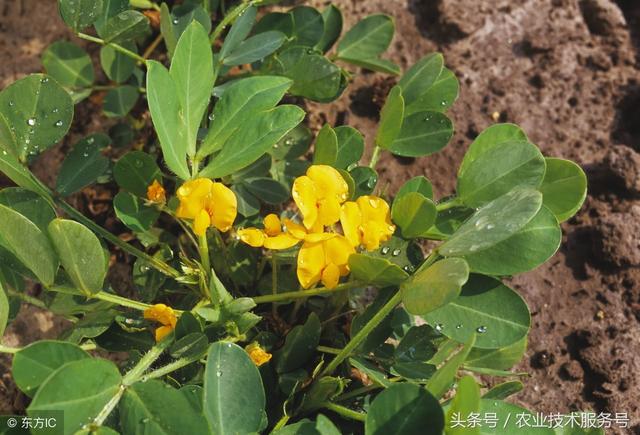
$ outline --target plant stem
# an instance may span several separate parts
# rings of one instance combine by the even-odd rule
[[[123,378],[120,387],[116,393],[102,409],[93,421],[92,425],[97,426],[101,426],[118,404],[126,389],[130,386],[139,381],[145,371],[156,361],[171,342],[173,334],[170,334],[169,336],[151,348]]]
[[[331,362],[329,363],[318,377],[330,376],[335,370],[366,338],[373,330],[402,300],[402,293],[399,290],[360,330],[347,344]]]
[[[436,208],[438,212],[444,211],[453,208],[462,206],[462,204],[459,198],[455,197],[448,200],[436,204]]]
[[[362,283],[356,281],[352,281],[336,286],[335,288],[329,289],[324,287],[315,289],[281,293],[273,295],[257,296],[252,298],[256,304],[276,302],[284,302],[297,299],[307,298],[313,296],[323,295],[356,288],[362,286]]]
[[[275,255],[272,255],[271,259],[272,273],[272,295],[276,295],[277,293],[278,281],[278,274],[277,259]],[[277,308],[276,304],[272,304],[272,313],[274,317],[275,319],[277,315]]]
[[[248,0],[242,0],[239,4],[225,15],[221,21],[216,27],[212,33],[210,37],[210,42],[213,44],[221,34],[228,25],[232,23],[235,19],[254,3],[254,1]]]
[[[373,385],[360,387],[349,392],[341,395],[334,399],[334,400],[342,402],[369,392],[378,389],[383,388],[383,386],[376,384]]]
[[[165,375],[188,365],[194,362],[194,360],[185,358],[181,358],[174,361],[164,366],[150,372],[146,376],[147,379],[152,379],[161,377]]]
[[[346,418],[358,421],[364,422],[366,419],[366,414],[361,412],[356,411],[340,405],[330,402],[325,402],[321,405],[329,410],[330,410]]]
[[[167,275],[174,278],[181,276],[181,273],[163,261],[148,254],[123,241],[85,216],[77,210],[59,198],[54,198],[57,204],[70,216],[74,218],[101,236],[114,245],[131,254],[148,262],[150,266]]]
[[[376,145],[373,151],[373,152],[369,165],[370,168],[375,170],[376,165],[379,159],[380,155],[382,149],[378,146]]]
[[[79,38],[105,46],[108,46],[121,53],[136,60],[140,63],[146,65],[146,59],[139,55],[117,44],[107,42],[103,39],[86,34],[80,32],[76,34]]]
[[[277,430],[280,429],[286,425],[290,418],[290,416],[286,414],[284,414],[281,418],[276,424],[273,429],[272,433]]]
[[[17,298],[31,305],[44,309],[49,309],[44,302],[37,298],[21,292],[19,292],[8,288],[7,292],[9,295]]]
[[[199,253],[202,265],[204,270],[205,276],[209,275],[211,267],[210,264],[210,260],[208,240],[205,232],[203,235],[199,235],[198,239]],[[208,285],[208,281],[205,277],[205,279]]]
[[[340,349],[333,348],[321,345],[316,348],[319,352],[330,354],[337,355],[340,353]]]
[[[132,308],[138,310],[143,311],[151,307],[151,305],[136,301],[117,295],[105,292],[106,291],[101,291],[91,297],[125,307]]]
[[[152,42],[145,50],[142,56],[144,60],[148,59],[153,52],[157,47],[163,39],[163,36],[160,32]]]

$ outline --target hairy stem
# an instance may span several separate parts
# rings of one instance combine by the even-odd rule
[[[199,253],[203,269],[205,274],[205,281],[208,285],[208,280],[206,277],[209,275],[211,267],[210,264],[210,258],[208,241],[206,233],[199,235],[198,241]]]
[[[375,170],[375,168],[380,157],[380,154],[382,149],[378,146],[376,145],[373,151],[373,152],[369,165],[370,168]]]

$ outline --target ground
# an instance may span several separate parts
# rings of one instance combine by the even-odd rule
[[[514,401],[540,412],[567,412],[584,409],[629,415],[632,428],[618,433],[640,433],[640,358],[640,189],[640,3],[630,0],[335,0],[345,14],[347,26],[366,14],[384,12],[396,17],[396,35],[388,55],[405,69],[428,52],[440,51],[461,82],[461,95],[451,111],[457,133],[448,147],[438,155],[417,159],[398,159],[385,154],[380,161],[381,179],[393,194],[406,179],[421,174],[432,180],[439,198],[454,192],[456,170],[470,141],[495,120],[518,123],[546,155],[572,159],[582,165],[589,178],[589,197],[579,214],[564,225],[563,247],[546,265],[511,281],[528,302],[532,313],[532,328],[527,356],[517,369],[531,374],[523,380],[525,388]],[[0,4],[0,88],[25,74],[40,71],[39,54],[53,40],[68,36],[55,11],[55,0],[2,0]],[[309,124],[316,129],[325,122],[351,124],[367,135],[369,147],[374,134],[378,109],[394,79],[369,73],[358,75],[341,99],[329,105],[310,104]],[[22,321],[10,329],[6,344],[24,344],[38,337],[51,336],[55,322],[38,312],[30,311],[21,314]],[[90,102],[79,106],[72,138],[100,129]],[[7,374],[0,385],[0,409],[10,410],[21,405]],[[50,182],[63,153],[56,149],[35,166],[39,175]],[[320,7],[328,2],[313,0],[308,2]]]

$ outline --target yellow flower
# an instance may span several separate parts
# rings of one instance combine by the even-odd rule
[[[240,239],[245,243],[253,247],[264,247],[268,249],[278,250],[287,249],[299,243],[300,239],[295,237],[288,232],[283,231],[281,222],[279,218],[276,214],[269,214],[263,219],[264,229],[252,228],[239,229],[237,233]]]
[[[148,186],[147,191],[147,199],[152,202],[159,203],[166,203],[166,192],[163,186],[155,179],[152,184]]]
[[[227,187],[221,183],[215,182],[206,178],[198,178],[184,183],[177,191],[177,195],[180,201],[180,204],[177,210],[177,217],[190,219],[194,220],[193,228],[196,235],[204,235],[208,227],[215,227],[221,231],[225,232],[229,230],[237,215],[237,199],[234,193]]]
[[[274,214],[269,214],[263,219],[264,229],[254,228],[252,227],[238,230],[237,233],[240,239],[245,243],[253,247],[263,247],[273,250],[281,250],[290,248],[302,241],[316,242],[329,239],[336,235],[332,233],[309,233],[304,226],[296,223],[288,219],[283,219],[284,228],[278,216]]]
[[[273,355],[261,348],[259,344],[254,342],[244,348],[248,354],[253,362],[254,362],[256,366],[260,366],[270,361]]]
[[[377,249],[381,242],[387,241],[394,234],[395,228],[391,221],[389,205],[381,198],[374,196],[363,196],[358,198],[355,202],[350,201],[343,204],[341,208],[340,217],[341,225],[345,236],[354,247],[362,245],[369,251]]]
[[[177,322],[177,318],[172,308],[164,304],[156,304],[144,311],[144,318],[155,321],[163,325],[155,329],[155,338],[157,342],[161,341],[163,338],[174,330]]]
[[[348,185],[338,170],[326,165],[314,165],[309,167],[305,175],[297,178],[293,183],[292,196],[303,217],[303,223],[305,227],[315,233],[322,232],[323,226],[331,226],[340,219],[340,205],[348,198]]]
[[[332,288],[336,287],[341,276],[345,276],[349,273],[348,260],[350,255],[356,252],[348,240],[343,235],[333,234],[331,238],[324,240],[314,242],[310,241],[305,241],[298,255],[297,266],[297,276],[299,281],[303,288],[307,289],[322,281],[323,285],[328,288]]]

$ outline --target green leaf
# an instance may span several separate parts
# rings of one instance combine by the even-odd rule
[[[587,189],[587,178],[582,168],[575,163],[571,161],[555,158],[546,158],[546,171],[540,189],[543,195],[543,204],[551,210],[559,222],[564,222],[575,214],[581,207],[586,197]]]
[[[0,337],[2,337],[9,320],[10,314],[10,304],[2,284],[2,280],[0,280]],[[0,278],[2,277],[2,273],[0,270]],[[14,375],[14,382],[15,380],[15,373]],[[15,355],[13,360],[15,361]]]
[[[342,70],[336,65],[323,56],[300,46],[296,46],[281,52],[276,58],[277,62],[273,69],[274,73],[290,78],[294,82],[289,91],[291,95],[304,97],[314,101],[323,102],[333,101],[341,94],[345,87]]]
[[[389,149],[399,135],[403,125],[404,109],[404,100],[402,94],[402,89],[398,86],[394,86],[391,90],[383,107],[380,114],[380,121],[375,140],[376,144],[382,148]]]
[[[136,60],[117,51],[110,46],[102,46],[100,50],[100,62],[103,69],[109,79],[118,83],[122,83],[128,80],[131,76],[135,68]],[[121,45],[132,52],[137,52],[137,48],[135,44],[131,42],[127,43],[126,42]]]
[[[365,430],[365,435],[384,435],[392,433],[407,435],[441,435],[444,427],[444,419],[443,412],[436,398],[423,388],[418,385],[407,383],[393,385],[381,392],[372,402],[366,417]]]
[[[448,391],[455,379],[459,368],[460,368],[474,345],[476,338],[475,334],[471,334],[463,348],[441,366],[429,380],[426,385],[426,389],[439,399]]]
[[[555,216],[544,205],[532,220],[514,235],[484,250],[471,253],[464,256],[472,271],[485,274],[498,276],[513,275],[532,270],[545,262],[556,252],[560,245],[562,237],[562,233]]]
[[[444,67],[435,82],[427,89],[420,94],[419,97],[406,107],[406,113],[409,114],[422,111],[438,111],[442,112],[449,108],[457,100],[459,93],[459,83],[454,73],[446,67]]]
[[[146,198],[148,186],[152,184],[154,180],[162,180],[162,174],[154,158],[150,155],[141,151],[131,151],[119,159],[116,163],[113,170],[115,180],[120,187],[140,197]]]
[[[351,275],[357,280],[371,285],[380,286],[398,285],[405,281],[409,276],[401,267],[382,258],[377,258],[364,254],[352,254],[349,258],[349,267],[351,271]]]
[[[319,343],[321,331],[321,326],[319,318],[315,313],[311,313],[308,318],[305,324],[296,326],[287,334],[284,346],[275,354],[276,364],[276,369],[278,373],[287,373],[302,367],[312,358],[315,356],[315,350]]]
[[[341,59],[343,60],[366,69],[379,72],[396,75],[400,74],[400,68],[395,64],[391,61],[384,59]]]
[[[293,34],[293,29],[294,25],[293,20],[293,16],[291,13],[275,12],[271,12],[264,15],[259,21],[254,28],[254,34],[259,34],[271,30],[276,30],[284,33],[287,37],[291,37]]]
[[[269,150],[269,154],[275,159],[282,160],[290,160],[295,159],[305,154],[308,150],[312,142],[313,136],[309,128],[302,124],[299,124],[286,135],[276,144]],[[269,157],[268,161],[271,165],[271,160]],[[335,129],[336,133],[338,133],[338,129]]]
[[[257,8],[250,4],[235,21],[225,38],[219,53],[220,58],[224,60],[228,54],[234,51],[249,35],[254,24],[257,12]]]
[[[398,362],[428,361],[436,354],[437,348],[433,341],[440,337],[440,333],[435,332],[429,325],[413,326],[408,330],[396,348],[394,354],[394,359]]]
[[[63,20],[70,28],[76,32],[80,31],[94,23],[99,17],[101,13],[103,0],[58,0],[58,3],[60,14]]]
[[[380,289],[373,302],[369,304],[363,312],[355,316],[352,321],[349,336],[353,337],[366,325],[395,294],[397,291],[395,287],[388,287]],[[377,348],[387,340],[393,331],[391,323],[393,316],[391,312],[383,319],[377,325],[367,336],[358,348],[358,351],[366,354]]]
[[[121,12],[126,11],[129,7],[129,0],[102,0],[102,12],[94,23],[94,25],[96,32],[101,38],[104,37],[104,29],[109,18],[119,14]]]
[[[291,85],[292,81],[284,77],[268,76],[257,76],[235,81],[226,91],[216,104],[211,116],[212,122],[208,132],[197,154],[201,158],[221,149],[228,140],[238,133],[246,129],[248,123],[258,114],[273,108],[282,98]]]
[[[195,361],[204,356],[207,352],[209,345],[207,338],[207,336],[200,332],[193,332],[179,339],[170,347],[169,352],[172,358],[180,358]]]
[[[435,204],[428,198],[417,192],[409,192],[397,198],[393,203],[391,214],[393,222],[400,227],[402,235],[405,239],[410,239],[420,237],[435,223],[437,213]]]
[[[316,423],[307,419],[302,419],[301,421],[291,424],[289,424],[278,430],[272,432],[272,435],[340,435],[341,433],[331,421],[326,417],[320,414],[318,414]]]
[[[433,200],[433,188],[431,183],[426,177],[422,176],[418,176],[413,178],[408,181],[401,187],[396,196],[396,200],[407,194],[412,192],[416,192],[421,194],[428,199]]]
[[[119,408],[120,412],[120,424],[124,433],[134,435],[154,434],[161,435],[205,434],[210,432],[206,420],[203,415],[195,410],[184,394],[169,385],[157,380],[135,383],[125,391]]]
[[[17,158],[19,154],[17,148],[16,138],[14,133],[5,116],[0,111],[0,151],[4,151],[0,155],[0,157],[10,154],[11,157]]]
[[[181,107],[179,94],[175,83],[168,70],[157,61],[148,61],[147,84],[147,96],[152,119],[162,148],[164,160],[171,171],[184,180],[190,179],[190,175],[186,160],[187,144],[185,135],[186,129],[183,116],[181,116]]]
[[[337,126],[334,130],[336,134],[338,143],[338,149],[337,158],[334,164],[335,167],[345,169],[351,165],[358,162],[362,156],[364,151],[364,139],[361,133],[355,128],[348,126]]]
[[[231,190],[233,191],[236,196],[238,204],[237,206],[239,214],[246,217],[254,216],[259,213],[261,205],[259,199],[254,196],[243,184],[236,184],[231,186]]]
[[[143,233],[149,230],[159,217],[160,212],[156,207],[144,205],[144,201],[129,192],[120,192],[114,197],[113,204],[118,219],[124,223],[129,228],[136,232]]]
[[[0,111],[4,116],[8,124],[12,126],[20,159],[24,160],[29,155],[36,154],[53,145],[61,139],[67,133],[73,117],[73,104],[69,95],[56,81],[43,74],[33,74],[11,84],[0,93]]]
[[[198,130],[204,114],[208,106],[214,83],[213,60],[211,47],[207,33],[203,27],[195,20],[186,29],[178,41],[171,64],[170,73],[171,77],[175,83],[179,100],[179,104],[182,109],[181,115],[186,129],[184,135],[187,141],[187,153],[190,157],[195,155]]]
[[[57,80],[59,84],[68,87],[88,87],[92,85],[95,79],[93,67],[90,57],[83,49],[72,43],[65,41],[56,41],[47,48],[42,56],[42,62],[47,74]]]
[[[260,200],[268,204],[276,205],[285,202],[290,197],[289,190],[281,183],[271,178],[261,177],[256,178],[251,178],[244,180],[243,184],[247,189],[250,192]]]
[[[542,195],[537,191],[529,189],[516,188],[478,209],[444,244],[439,247],[439,252],[446,256],[463,256],[487,249],[507,239],[519,231],[535,217],[542,205]]]
[[[339,43],[337,49],[337,57],[343,60],[358,59],[375,59],[387,49],[393,37],[394,29],[394,24],[392,18],[386,15],[377,14],[368,16],[359,22],[347,32]]]
[[[338,151],[338,140],[336,132],[329,124],[325,124],[320,130],[317,136],[314,151],[314,155],[313,164],[318,165],[334,165],[337,159]]]
[[[204,378],[204,413],[214,433],[225,434],[246,434],[262,430],[262,422],[265,417],[265,394],[260,373],[258,369],[245,351],[237,345],[227,342],[218,342],[211,345],[208,355]]]
[[[388,149],[394,154],[407,157],[417,157],[432,154],[440,150],[445,147],[453,135],[453,125],[450,119],[442,113],[424,111],[426,112],[418,112],[405,116],[399,136],[391,143]]]
[[[530,325],[530,315],[526,304],[520,296],[514,291],[494,278],[472,274],[457,299],[442,307],[425,315],[425,320],[432,325],[439,325],[440,332],[451,339],[463,343],[467,341],[472,334],[477,334],[476,347],[486,349],[495,349],[510,345],[522,339],[528,332]]]
[[[531,143],[519,141],[509,141],[489,147],[489,150],[478,155],[473,162],[469,164],[458,178],[457,189],[459,197],[464,204],[470,207],[478,207],[508,192],[517,186],[536,188],[541,185],[545,172],[545,160],[537,147]],[[501,156],[497,160],[496,156]]]
[[[498,349],[482,349],[476,348],[472,349],[465,362],[465,366],[477,368],[486,368],[498,370],[508,370],[521,361],[527,349],[527,338],[526,336],[512,344]]]
[[[463,427],[452,424],[452,419],[461,418],[466,418],[472,413],[478,413],[480,409],[480,389],[472,376],[468,375],[462,378],[458,383],[456,393],[446,414],[446,424],[445,433],[448,435],[462,434],[460,435],[478,435],[480,432],[479,427]]]
[[[204,177],[219,178],[228,175],[253,163],[291,130],[303,120],[305,113],[301,108],[291,105],[281,105],[273,109],[245,118],[244,128],[240,130],[226,142],[222,150],[199,174]]]
[[[341,34],[343,25],[343,17],[339,8],[332,4],[330,4],[323,10],[322,15],[324,23],[324,32],[322,37],[314,47],[324,53],[325,53],[331,49]]]
[[[66,363],[47,378],[38,390],[33,400],[27,409],[27,414],[34,417],[43,411],[62,411],[64,418],[64,434],[69,435],[73,434],[95,418],[105,406],[118,392],[122,379],[116,365],[110,361],[98,358],[87,358]]]
[[[56,213],[52,206],[41,196],[31,191],[17,187],[11,187],[0,190],[0,204],[4,205],[28,219],[38,227],[41,231],[46,232],[49,224],[56,216]]]
[[[410,68],[405,73],[398,84],[402,89],[405,102],[405,107],[410,108],[417,101],[435,84],[443,69],[444,59],[441,53],[432,53],[422,58]],[[407,115],[415,111],[407,110]]]
[[[90,358],[90,355],[79,347],[73,344],[65,342],[48,340],[43,340],[31,344],[18,351],[14,356],[12,366],[12,374],[13,378],[20,390],[29,396],[32,397],[43,382],[55,371],[67,363],[73,361]]]
[[[68,153],[60,169],[56,182],[56,191],[65,196],[70,195],[93,183],[106,172],[110,163],[109,159],[102,155],[102,149],[109,145],[111,141],[109,137],[103,134],[97,133],[84,138],[74,145],[73,149]]]
[[[268,31],[252,36],[243,42],[223,59],[223,64],[227,66],[234,66],[248,64],[261,60],[274,52],[282,46],[286,39],[286,35],[278,31]]]
[[[19,213],[3,205],[0,205],[0,235],[9,250],[47,287],[53,284],[58,265],[58,260],[54,250],[47,236],[35,224]]]
[[[471,144],[468,149],[460,166],[458,174],[458,178],[462,177],[464,173],[473,162],[482,154],[490,151],[495,146],[508,142],[529,142],[528,138],[521,128],[514,124],[494,124],[481,132]]]
[[[132,10],[126,10],[108,19],[102,32],[102,36],[106,43],[115,43],[117,44],[135,39],[149,31],[149,20],[140,12]]]
[[[103,249],[97,236],[83,225],[74,221],[61,219],[55,219],[49,225],[49,235],[55,248],[59,255],[60,261],[70,279],[77,288],[87,295],[95,294],[102,290],[107,271],[107,267]]]
[[[103,111],[106,117],[124,117],[132,110],[136,103],[139,95],[138,90],[136,87],[128,85],[124,85],[109,90],[104,99]]]
[[[508,397],[521,391],[524,387],[523,383],[519,381],[507,381],[494,386],[482,396],[485,399],[502,400]]]
[[[410,313],[416,315],[423,315],[446,305],[459,296],[462,286],[467,282],[469,275],[469,268],[464,260],[451,258],[441,260],[426,268],[421,268],[407,281],[401,285],[400,290],[402,294],[405,309]]]
[[[20,163],[14,155],[0,151],[0,172],[2,173],[16,184],[21,187],[37,193],[41,195],[48,195],[47,189],[43,187],[31,172],[24,166]],[[1,120],[1,113],[0,115],[0,122]]]
[[[306,47],[314,47],[320,40],[324,33],[324,21],[322,15],[314,8],[307,6],[300,6],[293,9],[290,13],[293,19],[293,42],[294,44]]]
[[[361,196],[371,194],[375,188],[378,180],[378,175],[375,170],[366,166],[359,166],[352,169],[349,173],[353,179],[355,184],[355,191],[352,198],[357,198]]]

